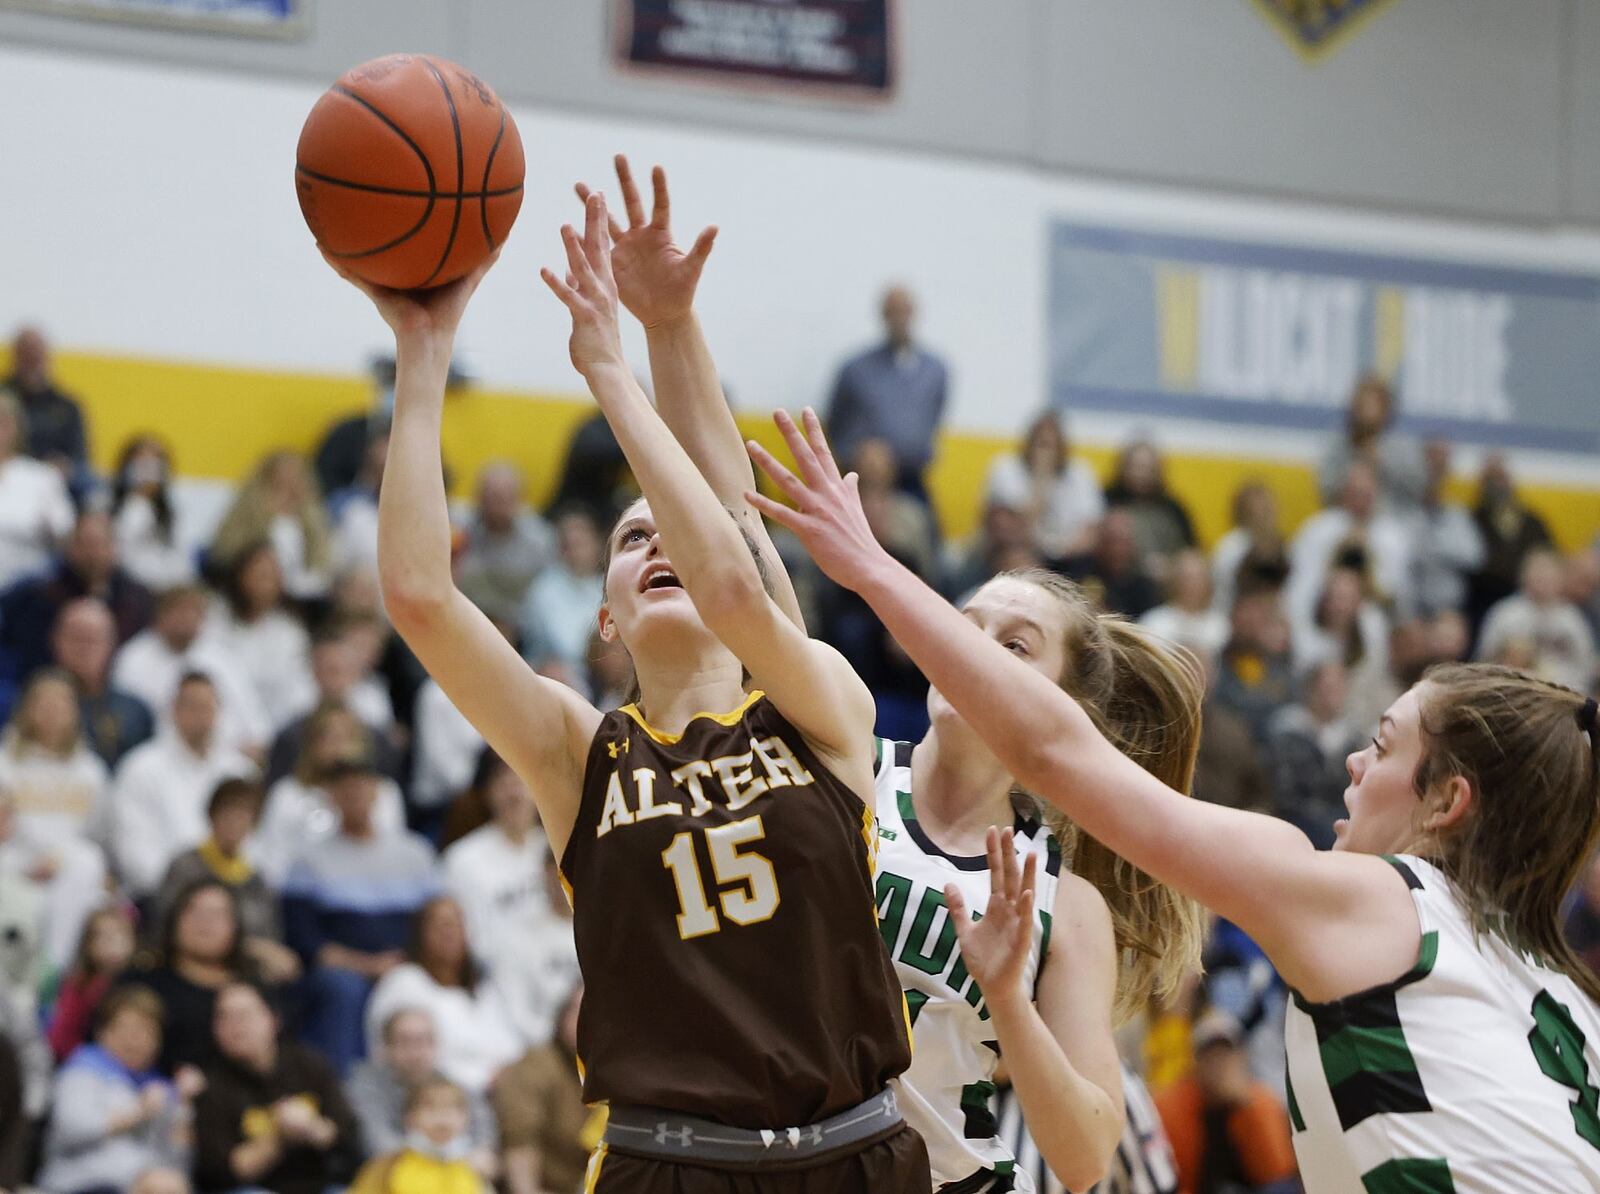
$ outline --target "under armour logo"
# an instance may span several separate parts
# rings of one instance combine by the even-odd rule
[[[666,1122],[658,1122],[655,1129],[654,1140],[659,1145],[676,1144],[683,1148],[688,1148],[693,1144],[694,1133],[692,1128],[686,1127],[679,1129],[670,1128]]]
[[[631,739],[626,738],[618,742],[611,742],[607,744],[608,753],[611,759],[618,759],[619,753],[629,750],[631,743]]]

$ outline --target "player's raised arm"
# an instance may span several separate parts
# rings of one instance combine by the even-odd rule
[[[1088,834],[1151,875],[1234,921],[1262,943],[1288,981],[1312,999],[1348,980],[1347,957],[1366,948],[1380,972],[1390,960],[1373,947],[1406,906],[1405,890],[1389,867],[1374,857],[1317,853],[1303,833],[1283,821],[1187,799],[1129,760],[1101,735],[1084,709],[1050,678],[1019,661],[882,549],[867,524],[852,477],[841,477],[815,414],[807,410],[805,434],[782,411],[775,417],[802,470],[798,478],[752,441],[749,452],[798,508],[791,508],[752,493],[749,500],[762,512],[796,532],[826,575],[863,596],[922,672],[990,747],[1022,787],[1065,812]],[[1415,953],[1415,922],[1393,940]],[[1409,964],[1408,957],[1381,978]]]
[[[419,295],[379,289],[340,271],[371,298],[396,336],[395,407],[379,513],[379,573],[384,603],[396,629],[453,702],[530,786],[558,858],[576,814],[583,761],[601,715],[571,689],[535,674],[483,613],[456,588],[451,574],[449,518],[441,464],[440,438],[446,378],[459,319],[492,260],[459,281]]]
[[[574,325],[569,348],[574,365],[588,382],[647,498],[667,559],[706,626],[736,657],[777,708],[822,753],[843,767],[841,778],[862,794],[870,791],[873,706],[870,694],[837,652],[806,637],[768,595],[756,563],[739,527],[639,388],[623,357],[618,324],[618,299],[610,261],[608,219],[603,197],[592,194],[586,203],[586,227],[582,237],[569,226],[562,229],[569,271],[565,281],[544,269],[544,281],[568,308]]]
[[[644,327],[649,354],[656,409],[718,498],[742,526],[761,557],[775,601],[798,626],[804,627],[793,586],[761,517],[745,502],[744,494],[754,486],[754,475],[694,306],[694,296],[718,232],[714,225],[703,230],[686,253],[674,241],[670,225],[670,196],[665,171],[659,165],[652,169],[653,204],[648,218],[626,156],[618,154],[614,162],[628,227],[611,216],[612,266],[620,302]],[[591,189],[581,182],[575,189],[586,203]]]

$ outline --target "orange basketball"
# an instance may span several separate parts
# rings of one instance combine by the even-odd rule
[[[401,290],[441,286],[470,272],[505,240],[521,206],[525,167],[523,147],[513,119],[490,88],[464,67],[427,55],[395,54],[369,61],[348,71],[317,101],[303,128],[297,149],[296,188],[302,212],[319,245],[353,273],[372,283]]]

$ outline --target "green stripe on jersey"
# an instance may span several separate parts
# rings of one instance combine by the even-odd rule
[[[1456,1194],[1448,1163],[1442,1159],[1405,1158],[1390,1160],[1362,1175],[1362,1185],[1367,1194]]]
[[[991,1109],[991,1100],[996,1090],[995,1082],[981,1081],[963,1086],[961,1093],[960,1106],[965,1114],[964,1134],[969,1140],[991,1140],[998,1132],[998,1125]]]
[[[1325,1076],[1331,1088],[1341,1086],[1358,1073],[1415,1073],[1415,1062],[1407,1045],[1403,1029],[1399,1027],[1363,1027],[1351,1026],[1340,1030],[1321,1042],[1320,1048]]]
[[[1293,1132],[1303,1132],[1307,1129],[1294,1092],[1291,1076],[1286,1066],[1285,1077],[1285,1089],[1292,1128]]]

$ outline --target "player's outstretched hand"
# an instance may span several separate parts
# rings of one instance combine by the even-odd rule
[[[675,244],[670,227],[670,198],[665,171],[659,165],[652,169],[653,207],[648,220],[627,157],[619,154],[613,159],[628,225],[625,229],[614,216],[609,219],[612,267],[621,304],[648,329],[689,316],[700,278],[718,232],[714,225],[703,230],[687,253]],[[574,189],[586,205],[593,191],[581,181]]]
[[[585,231],[581,238],[571,225],[563,225],[561,233],[567,256],[568,270],[563,280],[547,267],[541,270],[542,279],[569,310],[573,325],[568,349],[574,366],[586,379],[597,370],[626,366],[620,336],[617,287],[612,272],[608,213],[603,195],[592,192],[585,201]]]
[[[835,582],[849,589],[859,589],[873,566],[888,557],[870,527],[862,506],[855,472],[842,476],[814,411],[808,407],[803,414],[804,434],[786,411],[775,412],[774,419],[801,471],[798,477],[752,439],[746,446],[752,458],[793,504],[792,508],[754,492],[747,492],[746,500],[761,513],[794,532],[818,566]]]
[[[974,922],[959,888],[952,884],[945,887],[947,907],[954,921],[963,963],[988,998],[992,1000],[1002,993],[1014,993],[1023,987],[1026,964],[1032,947],[1034,912],[1037,888],[1037,856],[1030,853],[1024,865],[1018,862],[1012,829],[988,829],[986,845],[992,892],[984,915]]]
[[[338,259],[323,251],[324,258],[339,275],[367,295],[396,336],[397,341],[411,337],[428,336],[452,341],[470,299],[486,274],[499,258],[498,249],[469,274],[451,283],[424,291],[401,291],[375,285],[350,273]]]

